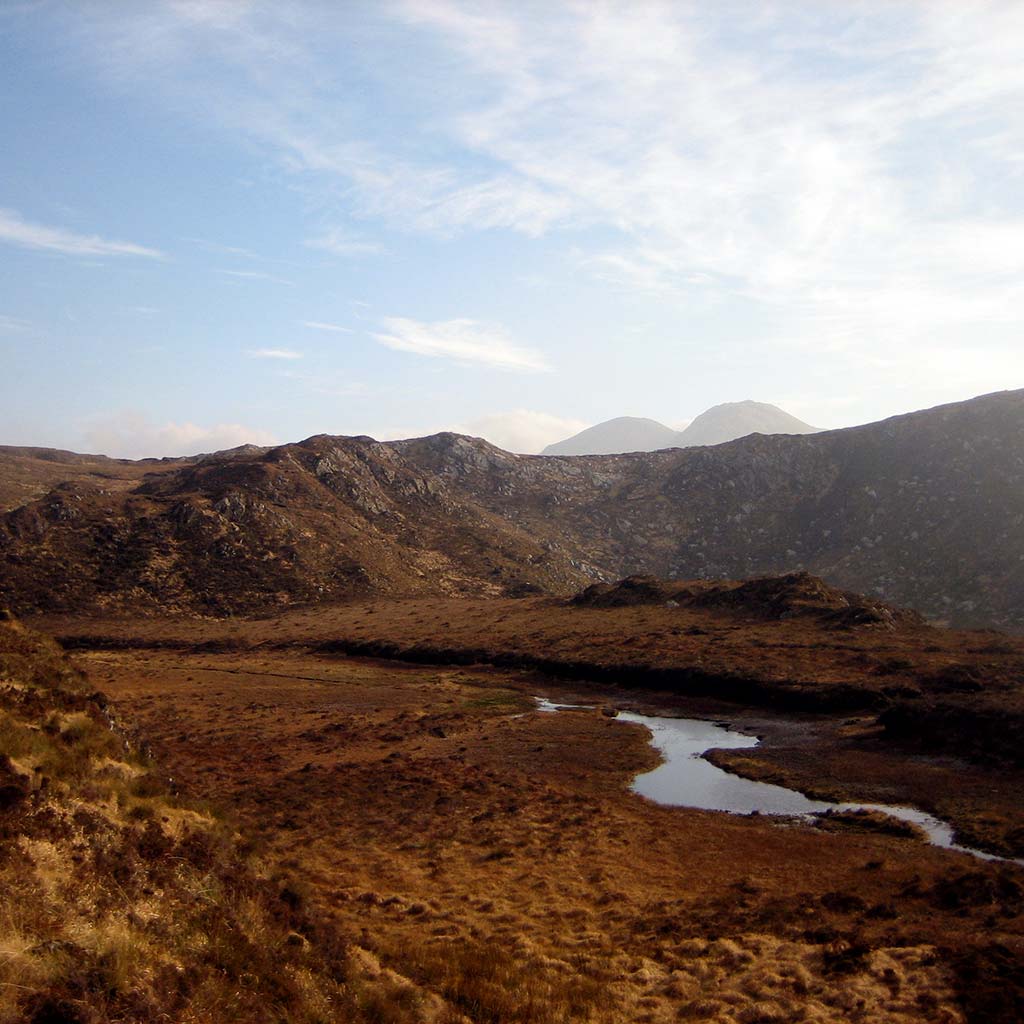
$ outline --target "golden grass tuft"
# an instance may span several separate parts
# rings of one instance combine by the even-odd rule
[[[0,811],[0,1024],[61,1021],[67,1024],[103,1024],[108,1021],[271,1021],[295,1024],[364,1019],[355,1003],[345,944],[305,907],[297,889],[243,855],[231,826],[181,802],[147,759],[130,745],[102,697],[85,693],[78,676],[46,641],[37,641],[38,664],[32,661],[33,636],[16,624],[0,623],[0,671],[20,685],[0,685],[0,746],[12,795]]]

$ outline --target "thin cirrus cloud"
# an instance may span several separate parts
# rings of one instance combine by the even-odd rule
[[[252,358],[262,359],[283,360],[297,360],[303,358],[303,353],[290,349],[266,348],[259,348],[261,349],[249,350],[247,354]]]
[[[381,244],[363,239],[338,229],[334,229],[318,237],[308,239],[304,244],[309,248],[316,249],[342,256],[380,255],[387,253]]]
[[[784,0],[737,19],[737,5],[678,2],[574,4],[477,3],[472,0],[405,0],[377,7],[372,27],[396,45],[380,54],[379,75],[362,98],[347,87],[336,57],[365,41],[339,6],[177,2],[124,11],[90,7],[88,53],[121,81],[133,80],[243,137],[273,159],[317,205],[363,226],[452,238],[487,231],[561,243],[569,274],[580,268],[623,293],[647,292],[690,309],[712,310],[722,335],[785,360],[794,352],[813,352],[836,381],[865,364],[897,387],[904,369],[890,357],[899,348],[919,381],[943,382],[936,353],[959,357],[970,337],[976,364],[995,364],[1024,314],[1024,204],[1019,182],[1024,171],[1024,63],[1020,59],[1024,4],[954,0],[865,0],[855,6]],[[485,348],[433,325],[383,329],[379,343],[427,355],[522,369],[522,358],[479,357]],[[368,252],[377,242],[328,231],[306,243],[347,257]],[[388,131],[374,105],[380,88],[417,132]],[[444,89],[416,89],[444,67]]]
[[[502,327],[463,318],[431,323],[390,316],[382,321],[384,331],[372,335],[375,341],[390,349],[465,364],[482,364],[496,369],[527,372],[542,372],[552,369],[543,355],[535,350],[516,344]]]
[[[323,183],[326,193],[343,183],[363,216],[439,233],[500,227],[536,237],[561,227],[609,226],[620,235],[620,244],[589,253],[585,265],[630,287],[688,289],[700,273],[743,291],[789,299],[808,282],[839,282],[865,293],[930,250],[915,228],[940,222],[954,251],[978,173],[1001,163],[1019,168],[1023,128],[1014,114],[1024,96],[1024,64],[1018,59],[1024,9],[1014,4],[908,3],[868,0],[852,16],[839,5],[773,4],[737,33],[733,7],[687,3],[553,5],[542,14],[532,5],[407,0],[381,9],[380,18],[415,39],[443,47],[454,86],[430,116],[431,145],[418,155],[335,113],[330,95],[302,83],[333,78],[323,55],[348,42],[346,17],[289,6],[174,4],[134,16],[93,20],[105,46],[95,48],[122,75],[187,67],[198,52],[218,53],[218,103],[201,106],[276,153],[288,171]],[[379,251],[379,244],[332,230],[306,244],[347,255]],[[178,91],[192,87],[174,72],[162,79]],[[972,132],[970,114],[987,111],[981,128]],[[931,158],[955,149],[962,159]],[[458,81],[489,86],[459,90]],[[922,130],[933,142],[915,146]]]
[[[24,319],[5,315],[0,315],[0,332],[20,333],[29,329],[30,325],[29,321]]]
[[[294,282],[262,271],[227,269],[219,269],[217,273],[234,278],[244,280],[263,281],[285,285],[292,286]]]
[[[0,208],[0,242],[23,248],[55,252],[76,256],[131,256],[155,259],[164,259],[165,255],[156,249],[129,242],[105,239],[96,235],[86,235],[26,220],[14,210]]]
[[[303,326],[309,329],[337,333],[353,333],[352,329],[339,325],[327,322],[302,320],[298,322]]]
[[[1018,58],[1024,11],[1019,5],[863,4],[854,20],[833,7],[815,13],[802,4],[776,4],[750,25],[758,44],[747,47],[729,26],[730,5],[719,16],[702,4],[581,6],[537,25],[519,8],[410,0],[405,16],[450,46],[467,70],[491,83],[493,100],[476,102],[448,121],[448,131],[463,148],[503,169],[502,206],[513,210],[509,188],[524,199],[518,231],[537,231],[537,195],[553,196],[545,226],[599,224],[614,227],[619,237],[582,251],[580,264],[622,288],[682,296],[736,296],[786,320],[777,337],[764,336],[767,346],[796,339],[810,348],[845,337],[848,357],[858,359],[869,348],[885,354],[897,341],[917,359],[983,319],[989,323],[1024,314],[1018,277],[1024,268],[1024,215],[1018,186],[993,190],[990,183],[1019,181],[1024,129],[1013,113],[1024,100],[1024,67]],[[466,204],[471,190],[464,185],[448,197],[447,206],[486,220],[487,203]],[[948,294],[971,296],[949,316]],[[962,254],[980,250],[984,275]],[[991,199],[983,214],[975,199],[980,188]],[[819,60],[835,58],[823,73]]]

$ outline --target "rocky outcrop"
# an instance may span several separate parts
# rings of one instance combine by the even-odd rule
[[[612,584],[600,583],[592,585],[570,599],[570,604],[581,607],[609,608],[659,605],[724,611],[751,620],[779,620],[797,617],[814,617],[824,625],[836,628],[879,626],[889,629],[924,625],[921,615],[911,610],[892,607],[882,602],[833,587],[805,571],[760,578],[743,581],[665,581],[652,576],[633,576]]]

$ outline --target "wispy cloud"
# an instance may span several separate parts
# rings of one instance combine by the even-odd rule
[[[477,363],[504,370],[525,371],[546,371],[551,368],[541,353],[516,344],[500,326],[481,323],[470,319],[456,319],[442,322],[428,323],[405,318],[392,317],[383,319],[384,332],[371,335],[377,342],[391,349],[429,357],[445,359],[459,363]]]
[[[378,243],[360,238],[341,229],[333,229],[318,237],[310,239],[305,242],[306,247],[329,252],[341,256],[380,255],[386,253],[386,248]]]
[[[246,248],[224,244],[200,238],[188,237],[185,240],[194,244],[205,251],[229,255],[235,255],[250,258],[257,258],[255,253]]]
[[[133,256],[164,260],[164,254],[158,250],[128,242],[105,239],[95,235],[86,235],[25,220],[15,210],[0,208],[0,242],[19,247],[38,250],[59,252],[67,255],[80,256]]]
[[[303,358],[303,353],[289,349],[262,348],[248,351],[247,355],[252,358],[282,360],[295,360]]]
[[[250,270],[218,269],[217,273],[235,278],[244,280],[265,281],[289,286],[293,286],[294,282],[266,272]]]
[[[989,337],[999,324],[1003,339],[1024,314],[1024,206],[1019,200],[1024,123],[1012,113],[1024,103],[1024,66],[1018,56],[1024,25],[1024,7],[998,3],[860,4],[855,15],[833,5],[770,4],[738,32],[733,8],[686,3],[571,5],[544,19],[512,5],[486,6],[454,0],[411,0],[402,9],[413,25],[429,28],[483,86],[444,123],[452,140],[496,169],[486,184],[454,184],[440,207],[456,222],[488,228],[496,215],[485,197],[493,189],[513,228],[527,234],[564,227],[612,229],[580,253],[579,264],[627,291],[643,290],[693,303],[741,303],[774,327],[761,335],[766,348],[796,338],[809,349],[840,345],[854,359],[885,357],[897,345],[924,368],[935,350],[953,350],[983,322],[987,341],[974,343],[996,355]]]
[[[189,422],[175,422],[155,423],[145,414],[135,411],[122,411],[87,423],[81,433],[87,450],[120,458],[174,457],[224,450],[246,444],[264,446],[276,443],[274,436],[265,430],[234,423],[222,423],[205,426]]]
[[[13,333],[19,333],[28,330],[30,326],[30,322],[24,319],[4,315],[0,315],[0,332]]]
[[[303,326],[310,329],[329,332],[340,333],[353,333],[353,329],[332,323],[316,321],[308,321],[304,320],[298,322]]]
[[[298,5],[198,2],[143,6],[142,13],[94,15],[91,47],[113,74],[155,87],[250,139],[332,212],[339,207],[356,222],[446,236],[493,230],[569,239],[577,266],[627,292],[641,290],[675,301],[740,309],[730,328],[749,340],[752,322],[763,347],[801,345],[880,360],[900,344],[929,372],[928,352],[957,350],[980,321],[1003,342],[1024,313],[1024,211],[1020,185],[1024,167],[1023,4],[996,2],[866,0],[852,5],[773,2],[738,18],[736,5],[689,2],[533,4],[484,4],[471,0],[406,0],[383,8],[374,31],[401,33],[403,60],[384,63],[376,87],[402,89],[401,116],[415,116],[416,133],[390,132],[348,91],[339,105],[335,55],[353,44],[353,19]],[[340,232],[311,239],[323,249],[354,256],[375,243]],[[418,97],[426,75],[435,86],[444,66],[444,89]],[[979,364],[995,344],[977,339]]]

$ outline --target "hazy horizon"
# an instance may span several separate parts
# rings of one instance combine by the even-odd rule
[[[140,448],[137,452],[126,454],[114,454],[101,448],[72,450],[77,454],[96,455],[138,461],[165,458],[188,458],[193,456],[208,455],[248,446],[264,448],[296,444],[318,436],[367,437],[379,442],[413,440],[444,433],[455,433],[470,437],[477,437],[511,453],[528,455],[545,453],[542,448],[556,446],[558,441],[573,440],[578,433],[586,435],[590,427],[599,427],[620,420],[652,420],[648,417],[625,414],[621,416],[614,416],[594,424],[586,424],[570,434],[545,443],[543,447],[536,450],[527,450],[523,447],[507,447],[479,432],[442,426],[424,433],[412,434],[393,433],[386,436],[376,436],[364,431],[356,430],[346,434],[328,431],[316,431],[300,436],[261,441],[228,439],[228,443],[219,448],[199,448],[189,444],[189,425],[173,425],[176,435],[180,439],[179,450],[157,454],[153,454]],[[684,420],[673,423],[655,422],[679,435],[685,435],[686,430],[696,420]],[[879,420],[848,424],[841,427],[812,427],[812,432],[819,433],[868,425]],[[919,412],[927,412],[931,407],[920,409],[908,409],[891,415],[898,416]],[[10,447],[25,447],[60,448],[60,446],[41,445],[27,443],[23,445],[14,445]],[[773,431],[753,430],[752,433],[792,433],[786,430]],[[702,441],[691,443],[701,445],[726,443],[722,441]],[[988,397],[988,395],[971,396],[963,401]],[[614,450],[623,454],[635,449],[623,448]],[[141,444],[147,444],[149,435],[142,435]],[[636,451],[651,451],[657,449],[641,448]],[[7,442],[0,440],[0,447],[7,446]],[[742,404],[743,400],[737,402],[721,404]],[[102,442],[102,435],[97,434],[98,439]],[[745,436],[745,431],[735,437]],[[1024,390],[1020,389],[1002,389],[1007,390]]]
[[[771,403],[820,428],[844,427],[1024,384],[1019,325],[1024,314],[1024,122],[1014,116],[1024,98],[1024,8],[1009,3],[878,2],[855,5],[545,4],[420,0],[332,5],[225,0],[169,0],[141,5],[20,0],[0,8],[4,187],[0,188],[0,348],[7,368],[0,385],[0,444],[49,446],[121,456],[170,455],[295,440],[319,433],[409,437],[447,429],[484,437],[509,450],[533,451],[621,414],[652,418],[676,429],[712,405],[746,399]]]

